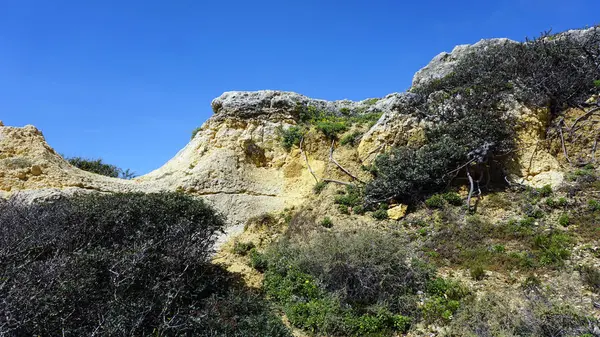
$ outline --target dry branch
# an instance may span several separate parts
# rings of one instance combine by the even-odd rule
[[[332,140],[332,141],[329,153],[329,158],[331,162],[332,162],[341,170],[346,174],[355,180],[360,181],[358,182],[365,183],[362,181],[343,167],[334,159],[333,154],[335,140]]]
[[[299,150],[300,148],[301,153],[304,157],[307,167],[309,171],[317,183],[319,183],[319,179],[317,177],[309,164],[307,155],[306,154],[303,150],[302,144],[303,146],[304,137],[302,137],[299,146]]]

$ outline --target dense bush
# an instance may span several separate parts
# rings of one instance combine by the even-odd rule
[[[523,304],[517,307],[507,297],[494,294],[487,294],[470,305],[462,307],[451,324],[450,329],[452,336],[479,336],[483,337],[502,336],[528,336],[551,337],[584,336],[597,336],[598,319],[579,311],[565,303],[553,300],[539,290],[539,286],[534,284],[530,287],[535,295],[523,294],[520,299]]]
[[[434,271],[424,263],[410,257],[405,241],[388,233],[365,230],[354,232],[334,233],[330,232],[287,238],[278,242],[267,251],[268,268],[265,274],[264,289],[269,297],[279,303],[293,325],[319,335],[392,335],[393,331],[405,332],[411,324],[426,314],[418,305],[420,292],[426,293],[426,300],[431,302],[427,313],[433,322],[442,315],[455,312],[466,293],[453,283],[434,278]]]
[[[106,176],[116,178],[130,179],[135,177],[135,173],[128,169],[124,170],[114,165],[104,163],[102,159],[89,159],[78,157],[73,157],[69,158],[65,158],[70,164],[82,170]]]
[[[593,84],[600,76],[600,30],[596,28],[586,35],[569,34],[555,35],[545,34],[537,39],[521,43],[510,42],[491,44],[484,49],[476,50],[458,60],[450,74],[438,80],[434,80],[411,90],[422,98],[420,106],[416,107],[416,114],[435,122],[426,132],[427,145],[417,148],[401,147],[379,157],[375,162],[377,169],[375,179],[366,187],[367,200],[372,203],[392,199],[407,202],[419,200],[422,196],[440,191],[460,173],[464,177],[469,169],[478,181],[487,171],[482,167],[494,163],[502,165],[503,158],[515,148],[514,131],[517,122],[509,112],[512,97],[529,106],[550,107],[553,116],[566,107],[581,105],[593,94],[600,90]]]
[[[230,335],[234,336],[287,335],[285,328],[266,308],[264,302],[256,295],[236,290],[241,287],[236,277],[210,261],[215,235],[223,229],[223,221],[212,209],[199,200],[176,193],[152,194],[129,193],[125,194],[89,194],[42,204],[24,205],[7,202],[0,204],[0,281],[0,335],[86,336],[91,335],[129,336],[134,335],[199,335],[203,336]]]
[[[286,151],[290,151],[293,146],[299,146],[303,136],[303,130],[299,127],[292,126],[286,129],[280,128],[278,132],[281,139],[281,143]]]

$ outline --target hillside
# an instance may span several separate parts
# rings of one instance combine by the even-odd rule
[[[159,169],[131,180],[104,177],[74,168],[54,151],[37,128],[0,126],[0,198],[29,202],[96,192],[178,192],[203,199],[225,217],[226,235],[221,235],[214,261],[241,275],[246,285],[260,290],[295,335],[347,335],[600,336],[600,166],[596,147],[600,136],[600,29],[596,27],[550,35],[522,43],[505,39],[483,40],[473,45],[457,46],[452,52],[439,54],[415,75],[410,91],[359,101],[325,101],[283,91],[227,92],[212,101],[213,114],[179,153]]]

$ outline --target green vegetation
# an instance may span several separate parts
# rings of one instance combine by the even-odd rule
[[[458,60],[453,67],[453,73],[410,90],[419,97],[413,108],[416,114],[439,121],[426,130],[427,144],[418,147],[402,146],[378,157],[375,163],[377,169],[375,177],[366,188],[367,203],[371,204],[392,199],[407,203],[418,201],[424,197],[441,191],[457,176],[466,177],[468,173],[479,180],[488,172],[484,167],[492,163],[498,166],[497,170],[503,170],[503,157],[515,148],[515,120],[507,113],[509,104],[505,104],[505,97],[512,95],[527,106],[550,107],[552,116],[556,116],[564,108],[577,106],[584,103],[592,93],[599,93],[593,82],[600,77],[600,70],[597,66],[600,55],[596,47],[600,42],[600,34],[590,34],[577,39],[570,35],[560,35],[549,41],[550,34],[543,34],[540,38],[523,43],[506,42],[488,45],[485,50],[471,53]],[[544,187],[541,194],[552,193]],[[488,179],[494,182],[494,175]]]
[[[232,251],[232,252],[237,255],[244,256],[248,255],[251,250],[256,248],[253,242],[239,242],[235,241]]]
[[[570,222],[570,217],[568,213],[564,213],[559,217],[558,221],[559,225],[565,227],[569,226]]]
[[[3,281],[0,291],[0,310],[3,314],[0,335],[36,336],[44,335],[86,336],[96,334],[109,336],[140,335],[255,336],[259,335],[288,336],[287,330],[262,298],[243,286],[238,277],[210,262],[215,235],[223,230],[224,223],[220,216],[201,201],[178,193],[148,194],[129,193],[125,194],[89,194],[47,203],[28,205],[9,202],[0,203],[0,277]]]
[[[450,192],[442,194],[436,194],[427,199],[425,203],[428,208],[435,208],[442,209],[447,203],[451,205],[458,206],[463,205],[463,201],[459,194],[454,192]]]
[[[313,234],[308,237],[284,239],[267,250],[268,267],[265,273],[264,288],[269,297],[278,303],[292,325],[318,335],[371,336],[386,336],[407,331],[413,322],[424,316],[429,321],[446,320],[459,309],[461,300],[469,293],[458,284],[434,277],[433,270],[418,260],[408,263],[405,241],[386,233],[362,230],[355,233],[346,232]],[[419,292],[426,293],[426,305],[422,308],[418,307]]]
[[[135,173],[128,169],[124,170],[114,165],[104,163],[102,159],[87,159],[79,157],[73,157],[69,158],[65,158],[70,164],[82,170],[110,177],[116,178],[131,179],[135,177]]]
[[[198,127],[196,128],[192,131],[191,138],[192,141],[200,130],[201,132],[202,127]]]
[[[337,135],[344,132],[348,129],[348,125],[344,122],[338,122],[324,121],[316,123],[316,129],[321,132],[330,140],[337,139]]]
[[[322,227],[327,228],[332,228],[333,226],[333,222],[330,217],[325,217],[320,223]]]
[[[347,134],[343,137],[341,138],[340,143],[341,145],[346,146],[350,146],[354,147],[354,146],[358,145],[359,141],[362,136],[362,132],[358,131],[354,131],[354,132]]]
[[[320,194],[327,185],[327,182],[321,181],[317,183],[316,183],[314,187],[313,188],[314,193],[316,194]]]
[[[346,186],[346,191],[342,194],[335,197],[335,203],[340,205],[339,209],[346,209],[351,208],[355,213],[360,214],[356,212],[358,211],[364,213],[365,210],[363,206],[363,194],[362,190],[358,187],[348,185],[350,186]]]
[[[289,152],[293,146],[299,146],[303,136],[304,132],[300,127],[293,126],[286,129],[280,128],[278,129],[278,133],[281,139],[281,143],[285,150]]]

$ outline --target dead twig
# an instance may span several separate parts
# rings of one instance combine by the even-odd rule
[[[471,208],[471,198],[473,193],[474,187],[474,182],[472,177],[470,174],[468,166],[466,168],[466,173],[470,184],[470,188],[467,200],[467,210],[468,212]]]
[[[360,181],[358,182],[365,183],[362,181],[357,177],[351,173],[337,162],[333,156],[334,146],[335,140],[332,140],[332,141],[329,153],[329,157],[330,161],[334,163],[339,169],[349,176],[355,180]]]
[[[301,152],[304,157],[307,167],[309,171],[317,183],[319,183],[319,179],[317,177],[309,164],[307,156],[303,149],[302,144],[303,146],[304,137],[302,137],[299,146],[299,148]]]
[[[325,178],[321,180],[324,182],[330,183],[334,183],[349,186],[356,186],[353,184],[348,182],[338,181],[340,180],[328,179]]]
[[[574,130],[574,128],[580,120],[581,120],[590,116],[595,113],[595,112],[600,111],[600,107],[596,107],[596,108],[590,110],[583,115],[577,118],[573,123],[569,129],[570,131],[571,137]]]
[[[562,130],[562,126],[564,123],[564,118],[561,118],[561,119],[557,125],[561,141],[561,143],[564,155],[566,159],[571,166],[573,166],[573,164],[568,155],[568,153],[565,145],[564,138]]]

